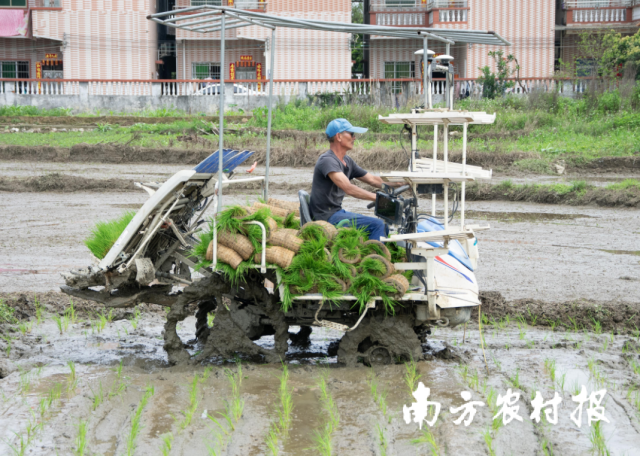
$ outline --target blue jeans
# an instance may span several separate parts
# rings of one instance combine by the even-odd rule
[[[329,218],[328,222],[335,225],[344,220],[354,220],[357,228],[365,228],[369,236],[369,240],[380,240],[380,237],[388,235],[388,228],[381,219],[376,218],[345,211],[344,209],[340,209]]]

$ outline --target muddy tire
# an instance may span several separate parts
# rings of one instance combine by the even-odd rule
[[[209,335],[210,329],[208,325],[208,314],[211,312],[216,310],[217,306],[217,302],[215,298],[211,298],[211,299],[199,301],[198,304],[198,308],[195,315],[196,319],[196,337],[198,341],[204,343],[207,339]]]
[[[345,334],[340,342],[338,350],[338,362],[353,368],[361,359],[365,365],[388,364],[407,361],[412,359],[417,361],[422,359],[422,350],[420,341],[413,328],[413,319],[406,317],[376,317],[364,319],[356,329]]]

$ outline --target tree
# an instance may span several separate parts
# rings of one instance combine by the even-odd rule
[[[502,96],[507,89],[515,86],[515,81],[507,81],[513,74],[519,74],[520,67],[515,57],[511,54],[505,57],[503,50],[491,51],[487,54],[494,60],[497,72],[493,73],[490,67],[486,66],[479,68],[482,72],[482,74],[477,81],[483,85],[483,97],[492,99],[499,95]]]
[[[352,61],[356,62],[352,65],[352,75],[364,73],[364,37],[361,33],[352,35],[351,48]],[[352,23],[363,24],[364,22],[364,6],[362,2],[352,2]]]
[[[640,69],[640,31],[632,35],[623,37],[620,33],[610,33],[603,35],[602,39],[604,48],[601,60],[603,68],[607,71],[607,75],[612,75],[620,76],[621,68],[629,64],[633,65],[636,69]],[[640,72],[636,72],[636,79],[640,78]]]

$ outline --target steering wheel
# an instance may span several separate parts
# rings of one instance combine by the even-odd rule
[[[399,187],[388,191],[388,193],[392,196],[396,196],[402,193],[411,188],[410,184],[406,184],[404,185]],[[366,206],[369,210],[375,206],[375,201],[370,203]],[[389,189],[391,188],[389,187],[384,184],[383,185]]]

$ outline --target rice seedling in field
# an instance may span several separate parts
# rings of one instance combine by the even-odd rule
[[[24,456],[29,443],[27,438],[25,441],[25,436],[22,434],[18,434],[14,432],[14,435],[19,439],[16,445],[11,444],[10,442],[6,442],[12,451],[14,455],[19,456]]]
[[[69,319],[67,315],[66,314],[61,316],[59,315],[54,315],[53,318],[56,323],[61,336],[68,329],[69,325]]]
[[[33,322],[23,322],[19,323],[18,328],[20,332],[23,336],[27,334],[27,333],[31,333],[33,326]]]
[[[324,417],[323,424],[320,429],[314,431],[314,437],[315,449],[323,456],[330,456],[332,453],[332,436],[339,424],[339,415],[337,407],[329,389],[327,381],[327,372],[323,372],[320,377],[318,383],[318,387],[320,391],[320,401]]]
[[[593,325],[593,329],[596,334],[601,334],[602,332],[602,326],[601,322],[592,317],[593,318],[591,318],[594,324]]]
[[[487,450],[488,450],[490,456],[495,456],[495,451],[493,447],[493,439],[494,437],[490,428],[482,433],[483,438],[487,446]]]
[[[64,314],[68,319],[68,320],[71,324],[75,324],[77,322],[77,318],[73,302],[70,298],[70,302],[69,307],[66,308]]]
[[[411,444],[418,445],[426,444],[429,451],[432,456],[440,456],[441,452],[440,448],[430,428],[424,425],[420,436],[416,438],[411,440]]]
[[[93,394],[92,401],[92,410],[95,411],[104,401],[104,394],[102,384],[100,381],[99,386],[97,392],[94,392],[92,388],[90,387],[91,390]]]
[[[7,357],[9,356],[11,351],[12,345],[11,340],[12,342],[12,338],[9,336],[0,335],[0,339],[1,337],[7,344],[7,346],[5,350]]]
[[[630,363],[630,365],[632,369],[635,374],[640,375],[640,363],[639,363],[634,359],[632,359]]]
[[[170,432],[165,434],[161,435],[161,439],[163,443],[161,447],[161,451],[163,456],[167,456],[169,455],[172,448],[173,441],[174,439],[173,434]]]
[[[101,222],[97,222],[91,233],[90,237],[84,241],[85,244],[96,258],[103,259],[135,215],[134,211],[128,211],[119,218],[111,221]]]
[[[516,371],[515,376],[511,377],[508,378],[508,383],[509,383],[515,388],[522,389],[522,386],[520,382],[519,375],[519,368],[517,368]]]
[[[139,323],[141,313],[138,307],[137,306],[134,310],[133,317],[130,321],[131,324],[134,330],[136,330]]]
[[[370,387],[371,394],[375,403],[377,404],[380,410],[383,414],[383,416],[387,417],[387,412],[388,406],[386,400],[387,395],[387,391],[379,385],[378,379],[375,373],[371,369],[370,374],[367,378],[367,381]]]
[[[26,371],[28,372],[22,372],[20,375],[20,382],[19,380],[20,388],[20,393],[24,395],[25,394],[26,394],[30,391],[33,378],[31,371]]]
[[[489,387],[489,392],[487,396],[487,405],[491,413],[492,417],[496,416],[498,412],[497,399],[497,391],[493,387]],[[493,419],[491,429],[496,433],[503,425],[502,419]]]
[[[420,375],[417,369],[417,364],[415,360],[411,359],[409,362],[405,362],[405,371],[404,378],[405,384],[409,391],[409,396],[412,397],[412,393],[416,390],[420,376]]]
[[[598,367],[594,359],[590,358],[588,361],[588,369],[591,375],[594,380],[598,385],[602,385],[606,384],[606,378],[602,371]]]
[[[560,376],[558,381],[557,384],[561,390],[564,390],[566,375],[566,373],[565,373]]]
[[[605,352],[607,349],[609,344],[609,340],[607,339],[605,339],[601,350],[601,353]]]
[[[40,302],[39,298],[34,293],[34,306],[36,310],[36,320],[37,324],[41,324],[42,323],[44,319],[43,312],[43,307]]]
[[[555,382],[556,378],[556,360],[546,359],[545,358],[544,364],[546,372],[548,373],[552,382]]]
[[[51,407],[56,405],[59,401],[62,393],[62,384],[55,383],[44,398],[41,399],[39,409],[40,415],[43,420],[47,412]]]
[[[4,323],[15,324],[18,322],[14,315],[15,310],[11,307],[6,304],[3,299],[0,299],[0,323]]]
[[[240,393],[240,389],[242,382],[242,369],[241,364],[238,360],[237,365],[237,369],[235,373],[226,367],[224,371],[230,383],[232,390],[232,396],[231,401],[227,401],[227,415],[237,423],[241,417],[244,409],[244,401],[241,397]]]
[[[113,397],[122,394],[126,389],[126,384],[124,381],[125,377],[123,375],[123,361],[121,361],[118,366],[115,370],[116,374],[116,378],[110,391],[108,395],[109,401]]]
[[[142,398],[131,420],[131,429],[126,441],[127,449],[127,456],[131,456],[134,454],[136,447],[136,440],[142,428],[141,421],[142,413],[149,400],[154,394],[154,386],[147,386]]]
[[[384,429],[378,423],[377,425],[377,429],[379,440],[379,444],[380,452],[381,456],[385,456],[387,455],[388,443],[384,433]]]
[[[603,433],[601,421],[597,421],[592,426],[591,425],[589,439],[590,437],[592,455],[593,453],[597,456],[610,456],[611,454],[609,450],[606,445],[606,440]]]
[[[179,424],[180,431],[182,431],[188,427],[192,420],[194,414],[198,406],[197,393],[198,383],[199,381],[198,374],[196,374],[191,384],[189,391],[189,406],[186,410],[182,412],[184,416],[183,420]]]
[[[279,434],[277,426],[273,422],[268,431],[265,441],[267,448],[272,456],[277,456],[279,453]]]
[[[292,392],[291,387],[288,385],[289,377],[288,365],[283,364],[283,371],[279,378],[280,382],[279,389],[279,397],[278,426],[279,432],[283,435],[287,435],[291,422],[291,417],[293,409],[293,405]]]
[[[77,425],[78,431],[75,441],[76,447],[74,453],[78,456],[84,456],[85,452],[87,448],[87,441],[88,422],[81,419]]]

